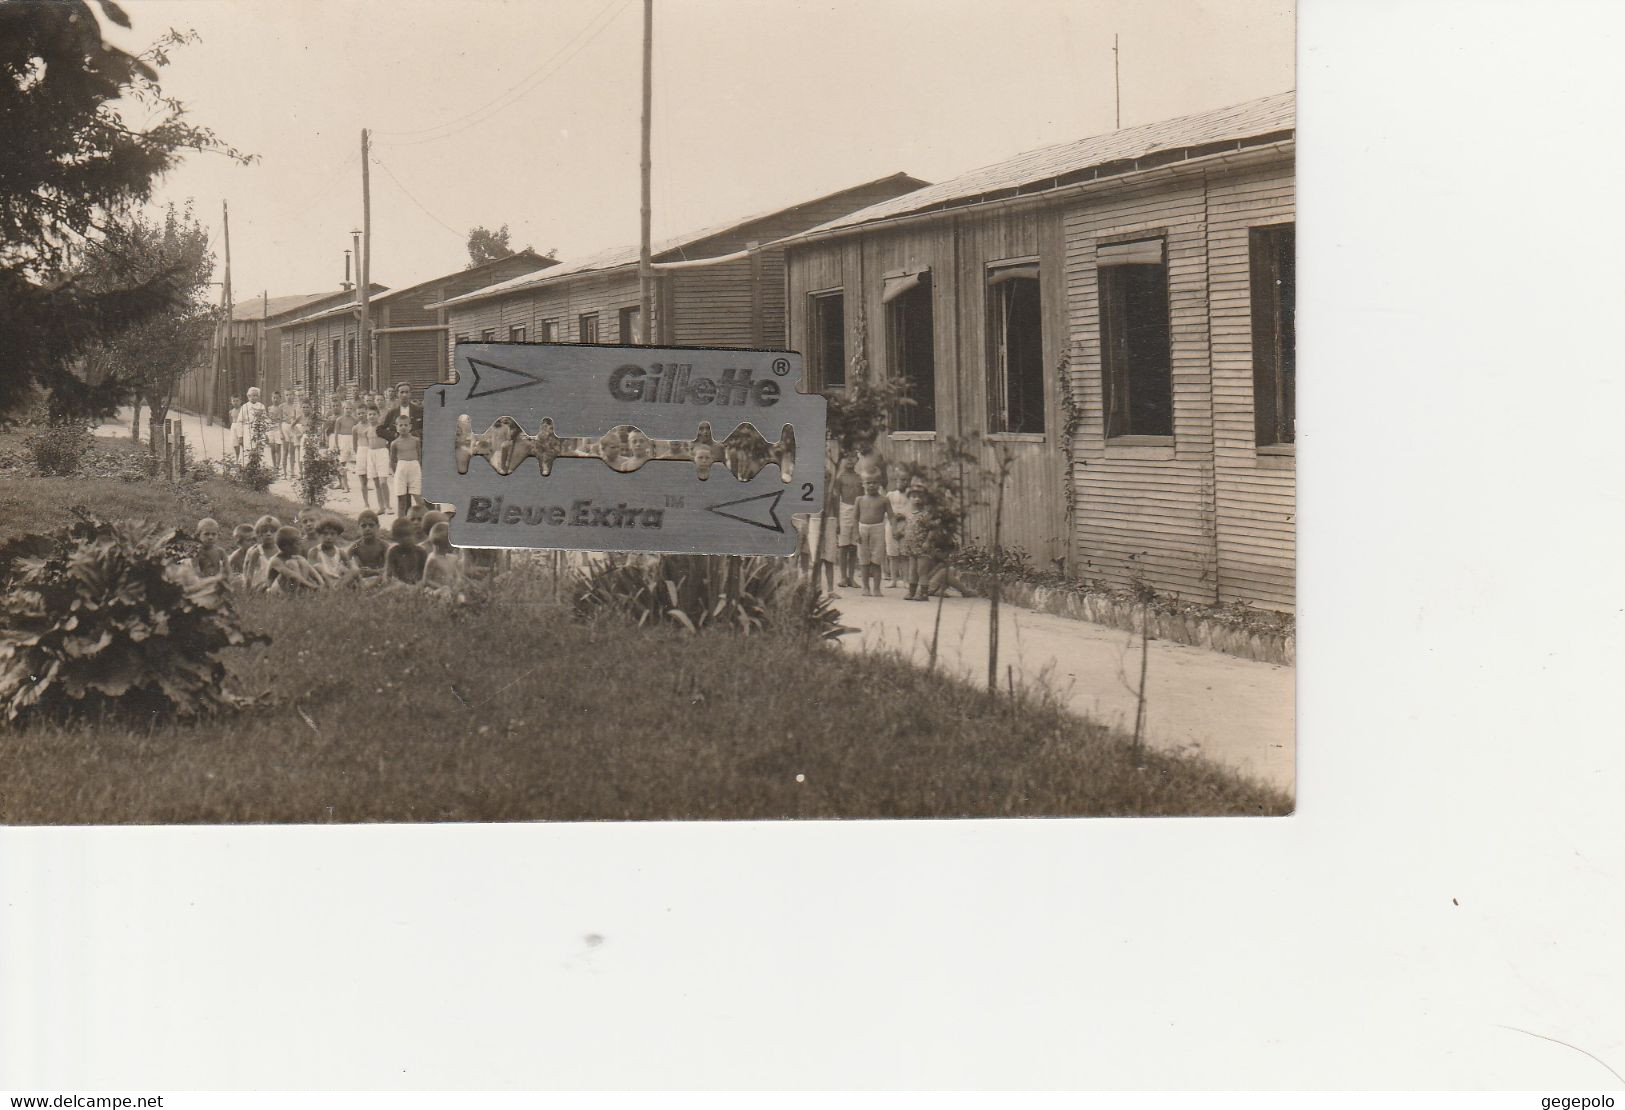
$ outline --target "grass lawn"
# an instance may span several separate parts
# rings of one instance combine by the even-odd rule
[[[273,644],[234,653],[232,686],[241,693],[270,695],[270,705],[241,716],[189,725],[46,724],[11,733],[0,746],[0,821],[37,824],[839,818],[1161,814],[1285,814],[1290,800],[1199,760],[1146,752],[1138,768],[1123,737],[1039,703],[996,698],[898,660],[860,657],[786,636],[738,637],[576,622],[536,584],[513,583],[483,612],[455,611],[414,594],[338,593],[303,599],[251,597],[241,605],[247,625],[270,632]]]
[[[104,477],[22,477],[7,475],[0,477],[0,543],[27,533],[49,532],[73,522],[72,507],[79,506],[102,518],[140,519],[193,529],[200,518],[212,515],[222,526],[222,542],[229,545],[232,526],[268,513],[291,523],[300,506],[277,495],[256,493],[221,480],[172,484],[153,480],[129,481]],[[95,439],[96,450],[123,453],[144,453],[146,449],[123,439]],[[0,432],[0,450],[18,447],[23,436]]]

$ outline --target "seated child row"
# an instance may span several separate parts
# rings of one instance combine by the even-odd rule
[[[463,585],[468,577],[461,554],[450,545],[448,517],[438,511],[397,517],[390,531],[392,543],[381,538],[378,515],[368,509],[359,515],[360,538],[342,545],[343,523],[337,518],[308,508],[299,514],[296,526],[285,526],[276,516],[264,515],[253,524],[239,523],[233,533],[235,548],[228,553],[219,546],[220,526],[212,517],[198,521],[197,532],[200,546],[187,563],[199,578],[222,577],[232,589],[278,593],[298,593],[349,586],[419,586],[450,592]]]

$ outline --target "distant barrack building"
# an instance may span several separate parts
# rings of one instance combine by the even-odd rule
[[[873,377],[911,382],[916,404],[899,412],[885,450],[890,457],[927,463],[953,438],[977,434],[985,467],[1006,449],[1015,457],[1004,504],[1002,543],[1024,549],[1038,566],[1119,585],[1140,581],[1195,602],[1245,603],[1289,611],[1294,606],[1295,414],[1294,94],[1287,94],[1045,148],[844,215],[779,242],[788,257],[789,346],[804,353],[813,389],[841,388],[859,352]],[[994,494],[984,487],[966,528],[967,544],[989,545]]]
[[[451,325],[445,310],[435,304],[460,294],[556,266],[557,262],[527,249],[505,257],[369,297],[368,319],[374,354],[371,381],[360,382],[359,340],[361,307],[353,292],[345,301],[298,315],[282,329],[282,362],[293,369],[292,388],[305,389],[310,382],[321,397],[387,391],[404,381],[419,391],[448,377],[449,359],[447,338]]]
[[[632,245],[491,285],[428,306],[449,312],[451,340],[661,344],[721,347],[783,347],[787,338],[783,248],[771,246],[775,241],[855,211],[917,190],[926,182],[898,173],[803,202],[654,243],[651,257],[657,268],[653,296],[653,329],[646,335],[639,320],[639,247]]]

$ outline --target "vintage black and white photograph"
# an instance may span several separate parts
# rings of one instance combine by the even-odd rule
[[[0,0],[0,822],[11,825],[171,825],[1284,815],[1294,812],[1296,619],[1295,63],[1293,6],[1280,0],[367,0],[337,6],[260,0]],[[571,412],[491,409],[486,418],[424,412],[470,372],[491,378],[491,351],[522,351],[537,380],[602,351],[616,398],[678,403],[699,398],[680,429],[580,423]],[[661,546],[662,517],[682,499],[646,504],[615,491],[653,473],[692,473],[754,505],[760,482],[807,490],[783,549],[794,555]],[[727,419],[729,379],[690,377],[687,363],[760,357],[824,406],[824,426]],[[533,526],[509,547],[457,546],[459,527],[490,521]],[[464,509],[437,495],[433,474],[476,474],[494,493]],[[711,519],[784,535],[778,498]],[[590,465],[609,501],[591,506],[548,488]],[[782,387],[760,375],[738,393],[770,405]],[[573,526],[614,528],[617,547]]]

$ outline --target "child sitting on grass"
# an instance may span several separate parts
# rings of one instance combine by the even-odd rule
[[[423,585],[430,590],[455,599],[466,586],[467,578],[460,553],[449,543],[449,523],[442,518],[431,525],[427,545],[427,554],[423,574]],[[444,514],[432,513],[428,517],[440,516]]]
[[[369,509],[362,512],[357,519],[361,535],[346,551],[348,558],[364,581],[380,579],[384,575],[387,555],[390,545],[379,536],[379,516]]]
[[[225,573],[226,555],[218,545],[220,525],[212,518],[205,517],[197,523],[197,533],[199,545],[190,562],[193,570],[199,578],[215,578]]]
[[[392,535],[395,541],[387,553],[385,563],[385,579],[390,584],[418,585],[422,581],[427,554],[418,544],[419,534],[417,521],[409,516],[398,516],[392,527]]]
[[[255,530],[253,525],[245,522],[237,525],[233,533],[235,548],[228,556],[226,562],[227,584],[234,587],[241,585],[244,560],[255,544]]]
[[[885,558],[886,538],[892,513],[890,502],[881,492],[880,479],[876,473],[865,477],[862,494],[856,499],[858,540],[857,560],[861,572],[863,596],[881,596],[881,566]]]
[[[323,580],[310,563],[300,552],[302,538],[299,529],[285,525],[275,535],[277,554],[269,560],[267,573],[266,590],[273,593],[295,594],[319,590],[323,587]]]
[[[329,588],[336,588],[347,584],[359,576],[359,571],[350,560],[346,550],[339,547],[337,542],[343,531],[342,523],[336,518],[329,516],[322,519],[316,526],[318,544],[309,552],[308,559],[315,570]]]
[[[251,590],[261,590],[266,587],[271,559],[278,554],[277,535],[282,526],[280,520],[274,516],[264,515],[255,522],[254,529],[257,544],[244,555],[242,576],[244,588]]]

